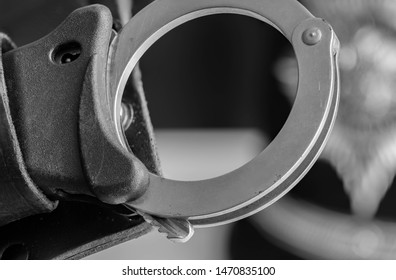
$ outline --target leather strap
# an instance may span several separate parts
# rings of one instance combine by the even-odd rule
[[[50,212],[56,208],[57,202],[49,200],[33,182],[27,172],[11,116],[10,111],[9,103],[5,81],[2,60],[2,54],[14,48],[15,47],[11,40],[4,34],[0,32],[0,119],[2,120],[0,123],[0,226],[4,225],[13,221],[35,214]]]

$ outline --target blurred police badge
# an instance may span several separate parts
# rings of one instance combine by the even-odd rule
[[[341,49],[339,57],[340,77],[340,96],[339,113],[332,133],[320,160],[329,163],[341,183],[326,187],[338,193],[342,187],[349,202],[350,211],[334,211],[334,207],[324,207],[323,203],[315,201],[315,196],[327,195],[323,188],[334,182],[325,181],[329,174],[325,169],[318,177],[323,179],[318,181],[314,187],[316,193],[309,200],[286,197],[256,216],[252,220],[257,229],[280,247],[302,258],[337,259],[396,259],[396,224],[392,221],[395,217],[393,203],[396,198],[391,194],[396,168],[396,2],[389,0],[306,0],[302,2],[310,11],[329,22],[334,28],[341,43]],[[291,104],[294,100],[298,79],[298,65],[293,53],[289,52],[275,65],[275,74]],[[304,179],[295,189],[305,188]],[[323,196],[320,201],[327,201]]]

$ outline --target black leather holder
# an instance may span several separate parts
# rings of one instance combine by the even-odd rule
[[[102,62],[97,65],[106,65],[110,41],[112,37],[112,16],[107,7],[95,5],[76,10],[56,29],[50,34],[43,38],[26,46],[12,50],[11,45],[5,45],[2,61],[4,69],[0,69],[5,79],[0,79],[0,84],[2,103],[0,118],[2,176],[0,181],[0,256],[4,259],[76,259],[140,236],[150,231],[151,227],[139,216],[127,211],[120,205],[112,205],[104,203],[95,196],[86,175],[86,167],[81,155],[81,147],[79,131],[80,119],[79,111],[83,84],[92,77],[86,72],[93,57]],[[150,172],[159,173],[160,169],[147,108],[138,75],[132,75],[125,93],[125,99],[133,105],[135,117],[130,129],[125,133],[133,153],[146,167]]]

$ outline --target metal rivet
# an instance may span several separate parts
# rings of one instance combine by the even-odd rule
[[[320,29],[316,27],[312,27],[304,31],[302,38],[303,42],[307,45],[314,45],[320,42],[320,41],[322,37],[322,33]]]
[[[82,50],[82,49],[81,45],[77,42],[73,41],[74,42],[69,42],[61,45],[55,48],[53,55],[53,61],[59,64],[67,64],[72,62],[78,59],[81,54]]]

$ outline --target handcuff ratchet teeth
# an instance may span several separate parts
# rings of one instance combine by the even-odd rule
[[[238,14],[252,17],[271,25],[284,35],[292,43],[298,62],[299,75],[298,90],[294,104],[286,123],[271,144],[255,158],[240,168],[229,173],[212,179],[189,182],[171,180],[149,173],[149,185],[142,196],[125,204],[135,209],[149,220],[157,216],[165,225],[167,220],[184,221],[185,227],[169,227],[168,231],[176,232],[176,239],[183,239],[191,235],[192,226],[201,227],[225,224],[253,214],[272,204],[289,191],[308,171],[322,151],[335,120],[338,102],[338,78],[337,55],[339,48],[338,40],[330,25],[323,20],[315,17],[295,0],[288,0],[157,0],[141,11],[128,22],[114,40],[110,57],[109,85],[111,110],[119,140],[126,149],[128,145],[124,138],[120,120],[121,100],[127,80],[139,60],[148,48],[166,33],[185,22],[208,15],[219,14]]]

